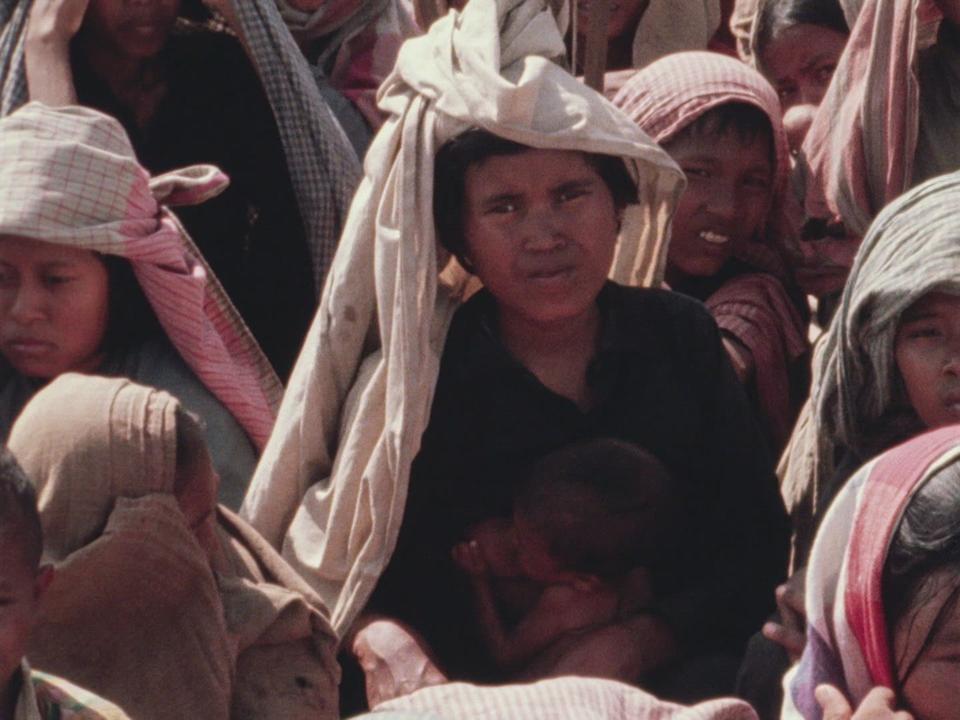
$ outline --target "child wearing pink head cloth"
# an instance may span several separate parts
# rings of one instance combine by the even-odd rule
[[[669,152],[687,175],[688,185],[675,214],[665,277],[671,288],[705,302],[723,332],[726,348],[762,419],[773,451],[780,452],[786,441],[807,388],[806,365],[808,346],[805,337],[805,315],[797,299],[788,292],[789,278],[774,222],[785,191],[789,161],[777,93],[759,73],[729,57],[707,52],[685,52],[668,56],[637,72],[616,95],[614,102]]]

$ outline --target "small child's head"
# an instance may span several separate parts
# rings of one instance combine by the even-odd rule
[[[667,264],[683,276],[710,276],[720,271],[735,249],[758,238],[764,229],[771,211],[776,173],[772,124],[765,112],[753,104],[734,102],[721,105],[709,110],[661,144],[686,174],[688,185],[677,206]]]
[[[611,580],[624,576],[632,569],[651,566],[667,549],[676,511],[676,501],[668,474],[662,463],[649,453],[629,443],[611,439],[599,439],[576,444],[549,454],[536,464],[529,478],[522,486],[514,504],[514,520],[520,564],[529,579],[550,583],[587,578]]]
[[[672,285],[689,278],[715,276],[745,243],[764,239],[774,201],[785,188],[789,162],[787,141],[782,122],[782,112],[775,90],[760,73],[735,59],[708,52],[682,52],[669,55],[639,70],[618,92],[613,102],[668,152],[686,174],[688,184],[675,212],[668,255],[667,278]]]
[[[36,617],[40,598],[52,578],[51,568],[40,565],[43,543],[35,490],[9,450],[3,447],[0,451],[0,700],[6,696],[6,691],[23,658]]]

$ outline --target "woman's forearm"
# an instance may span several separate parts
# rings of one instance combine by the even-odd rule
[[[70,61],[69,44],[60,44],[53,40],[41,38],[27,38],[25,46],[25,64],[29,98],[53,106],[76,104],[77,98]]]
[[[25,39],[25,63],[29,98],[53,106],[76,104],[77,98],[70,59],[70,43],[81,27],[90,0],[35,0],[29,15]]]

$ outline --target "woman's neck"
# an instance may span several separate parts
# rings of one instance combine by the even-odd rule
[[[593,402],[586,381],[586,371],[597,350],[601,324],[600,309],[594,302],[589,308],[579,315],[552,322],[537,322],[521,315],[501,311],[498,319],[500,339],[511,355],[527,368],[549,389],[570,399],[583,409],[588,409]]]

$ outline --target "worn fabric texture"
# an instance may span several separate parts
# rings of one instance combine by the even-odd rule
[[[720,0],[651,0],[638,24],[633,43],[633,68],[643,68],[656,60],[676,52],[705,49],[719,28],[722,15]]]
[[[12,720],[129,720],[129,716],[119,707],[100,697],[61,678],[32,669],[25,659],[21,664],[20,675],[20,692]]]
[[[369,150],[364,180],[357,195],[318,312],[290,382],[279,418],[244,503],[243,514],[303,574],[332,611],[335,630],[344,631],[363,607],[394,548],[405,503],[410,467],[428,419],[446,330],[462,294],[464,275],[458,266],[437,277],[446,259],[437,249],[432,210],[433,155],[445,141],[473,126],[530,146],[621,155],[639,184],[638,204],[629,208],[612,269],[613,278],[629,284],[659,282],[670,218],[684,180],[676,165],[617,109],[550,60],[564,54],[563,40],[543,0],[471,0],[463,13],[452,12],[434,24],[427,35],[406,42],[393,73],[380,91],[380,107],[391,115]]]
[[[28,404],[11,433],[9,447],[37,488],[39,509],[45,537],[45,561],[54,564],[56,578],[47,593],[29,655],[39,665],[114,700],[136,718],[337,718],[335,644],[322,604],[250,527],[222,508],[216,515],[215,539],[208,544],[187,523],[176,498],[178,401],[168,394],[127,381],[68,373],[55,379]],[[192,484],[208,480],[192,476],[178,492],[190,497]],[[208,492],[210,511],[214,510],[213,494]]]
[[[379,705],[369,717],[374,720],[382,713],[421,713],[450,720],[478,720],[489,718],[574,720],[755,720],[757,714],[746,702],[732,699],[719,699],[688,707],[660,700],[638,688],[611,680],[592,678],[564,677],[529,684],[487,687],[463,683],[452,683],[422,689],[414,693]]]
[[[361,176],[361,163],[333,112],[321,93],[309,66],[286,25],[274,0],[255,0],[251,2],[233,2],[245,46],[258,72],[274,112],[313,258],[315,287],[322,288],[342,231],[352,197]]]
[[[282,391],[277,377],[208,266],[167,205],[194,204],[221,190],[227,179],[213,166],[194,166],[151,178],[138,163],[128,138],[117,121],[98,112],[80,107],[51,108],[33,102],[0,121],[0,186],[5,189],[0,200],[0,234],[35,239],[127,258],[167,337],[199,379],[236,418],[257,447],[262,447],[269,434]]]
[[[919,52],[933,43],[941,15],[932,0],[865,0],[832,80],[800,151],[796,178],[806,218],[843,222],[850,237],[861,238],[880,209],[911,186],[920,117],[918,69]],[[956,123],[955,117],[942,118],[943,122]]]
[[[802,560],[811,544],[817,520],[837,491],[835,472],[845,450],[866,459],[922,429],[920,422],[907,404],[894,361],[894,342],[901,315],[921,297],[937,291],[960,294],[960,245],[957,241],[957,212],[960,207],[960,172],[929,181],[895,200],[876,217],[861,245],[831,325],[816,347],[810,400],[794,432],[780,467],[782,492],[795,529],[795,557]]]
[[[891,540],[914,493],[937,472],[960,460],[960,430],[955,425],[924,434],[891,450],[866,465],[854,475],[832,503],[814,542],[807,573],[805,602],[808,623],[806,648],[799,664],[788,678],[783,717],[819,720],[823,714],[813,694],[819,683],[830,683],[840,688],[855,708],[875,685],[897,689],[897,670],[883,602],[881,582]]]
[[[281,14],[312,66],[330,80],[331,85],[355,104],[371,128],[378,129],[386,117],[376,106],[377,89],[393,68],[400,47],[405,40],[422,32],[415,18],[412,3],[407,0],[341,0],[337,2],[317,3],[318,7],[311,13],[298,10],[285,0],[276,0]]]
[[[797,409],[791,397],[790,366],[808,351],[803,318],[781,283],[787,276],[784,260],[782,229],[772,220],[759,239],[733,251],[735,256],[757,272],[739,276],[726,283],[706,301],[721,328],[748,349],[754,359],[757,396],[764,422],[777,448],[782,448],[790,433]],[[613,101],[659,143],[667,143],[685,128],[711,110],[729,103],[745,103],[761,109],[770,120],[773,136],[775,180],[772,218],[776,218],[786,192],[789,164],[786,136],[783,130],[779,101],[774,90],[760,74],[737,60],[716,53],[691,52],[676,54],[658,61],[638,72],[624,85]]]

